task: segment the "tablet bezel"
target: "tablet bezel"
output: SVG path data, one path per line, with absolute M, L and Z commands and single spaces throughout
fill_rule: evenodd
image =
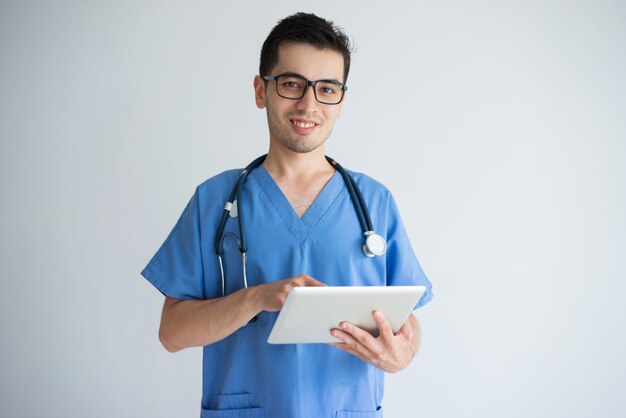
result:
M 377 336 L 379 331 L 371 312 L 375 310 L 382 312 L 390 323 L 395 334 L 411 313 L 426 290 L 426 286 L 325 286 L 323 287 L 295 287 L 290 291 L 267 340 L 271 344 L 326 343 L 341 342 L 330 334 L 331 328 L 337 328 L 341 322 L 346 321 L 354 324 Z

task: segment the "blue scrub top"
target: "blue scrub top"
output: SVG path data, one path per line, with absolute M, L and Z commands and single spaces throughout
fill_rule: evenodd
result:
M 426 304 L 432 297 L 431 286 L 413 252 L 392 195 L 384 186 L 365 175 L 351 172 L 364 197 L 377 233 L 386 238 L 388 247 L 385 256 L 369 258 L 362 253 L 362 231 L 347 189 L 340 174 L 336 172 L 303 217 L 299 217 L 265 168 L 261 166 L 250 172 L 243 189 L 244 213 L 248 251 L 247 275 L 249 287 L 305 273 L 329 285 L 424 285 L 428 289 L 416 307 Z M 230 336 L 203 349 L 203 389 L 201 417 L 338 417 L 365 418 L 382 416 L 384 372 L 346 352 L 325 344 L 269 345 L 267 339 L 278 314 L 264 311 L 258 315 L 258 320 L 238 330 Z M 230 170 L 213 177 L 199 186 L 169 236 L 141 274 L 164 294 L 177 299 L 209 299 L 221 296 L 221 279 L 214 246 L 214 237 L 226 200 L 241 170 Z M 235 239 L 226 238 L 223 253 L 227 294 L 243 287 L 240 253 Z M 236 219 L 228 219 L 225 232 L 239 236 Z

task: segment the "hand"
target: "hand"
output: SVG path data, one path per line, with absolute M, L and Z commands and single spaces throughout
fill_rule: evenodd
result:
M 342 322 L 339 328 L 331 329 L 331 334 L 344 342 L 329 344 L 347 352 L 385 371 L 392 373 L 402 370 L 408 365 L 418 350 L 421 338 L 421 332 L 417 319 L 411 314 L 398 332 L 394 335 L 389 323 L 382 313 L 375 310 L 372 314 L 377 324 L 380 333 L 379 337 L 374 337 L 368 332 L 350 323 Z
M 262 310 L 273 312 L 281 309 L 289 293 L 293 287 L 308 286 L 326 286 L 326 285 L 305 274 L 301 274 L 301 275 L 290 278 L 251 287 L 250 289 L 254 289 L 255 294 L 255 298 L 258 303 L 261 311 Z

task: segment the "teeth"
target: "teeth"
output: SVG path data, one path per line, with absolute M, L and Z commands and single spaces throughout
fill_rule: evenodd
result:
M 308 123 L 300 121 L 292 121 L 292 123 L 299 127 L 304 128 L 310 128 L 316 125 L 315 123 Z

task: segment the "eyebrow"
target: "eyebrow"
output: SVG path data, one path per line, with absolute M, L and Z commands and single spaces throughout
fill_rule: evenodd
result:
M 277 75 L 282 76 L 292 76 L 299 77 L 312 82 L 319 81 L 331 82 L 334 83 L 343 84 L 342 82 L 336 79 L 329 79 L 309 80 L 304 76 L 300 74 L 293 72 L 288 72 L 290 71 L 286 72 L 284 72 Z

